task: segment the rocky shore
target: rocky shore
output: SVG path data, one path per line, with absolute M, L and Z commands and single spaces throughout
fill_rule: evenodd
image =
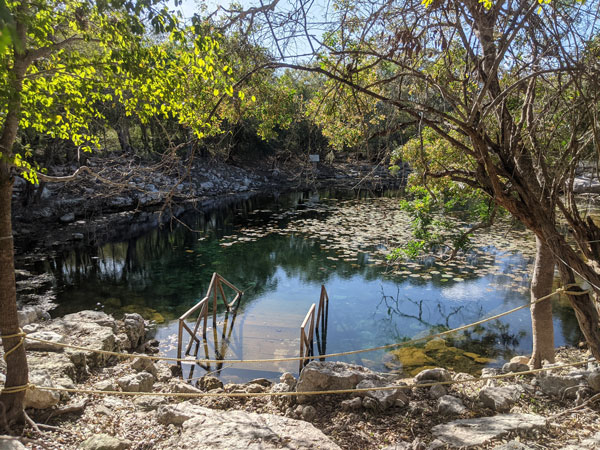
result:
M 155 354 L 157 342 L 152 340 L 152 324 L 137 314 L 127 314 L 121 321 L 98 311 L 83 311 L 60 318 L 28 324 L 24 328 L 30 335 L 52 343 L 41 343 L 28 338 L 25 343 L 31 371 L 31 382 L 39 386 L 130 393 L 134 396 L 104 395 L 61 392 L 32 389 L 27 392 L 26 403 L 30 416 L 38 423 L 39 433 L 30 427 L 10 430 L 19 438 L 1 437 L 0 448 L 23 449 L 191 449 L 195 448 L 260 449 L 292 448 L 305 449 L 363 449 L 368 448 L 403 449 L 474 448 L 521 449 L 548 448 L 591 449 L 600 447 L 600 413 L 595 402 L 600 396 L 600 365 L 590 361 L 581 366 L 559 368 L 533 375 L 513 376 L 499 380 L 475 381 L 473 376 L 440 368 L 426 369 L 411 379 L 400 379 L 397 375 L 377 373 L 363 367 L 339 362 L 310 362 L 297 378 L 291 373 L 282 374 L 279 383 L 260 378 L 243 384 L 224 384 L 215 376 L 205 375 L 189 383 L 173 375 L 176 367 L 146 359 L 144 355 Z M 556 365 L 585 360 L 590 356 L 583 350 L 560 349 Z M 518 357 L 500 369 L 483 369 L 483 376 L 527 370 L 524 359 Z M 390 385 L 390 390 L 319 396 L 301 394 L 305 392 L 346 389 L 366 389 Z M 123 359 L 90 351 L 65 348 L 59 344 L 73 344 L 91 349 L 131 353 L 131 358 Z M 185 398 L 187 394 L 210 393 L 211 397 Z M 158 396 L 137 395 L 141 392 L 168 393 Z M 432 383 L 452 381 L 462 383 L 428 386 Z M 225 397 L 226 392 L 243 396 Z M 276 396 L 292 391 L 292 396 Z M 244 397 L 246 393 L 263 396 Z

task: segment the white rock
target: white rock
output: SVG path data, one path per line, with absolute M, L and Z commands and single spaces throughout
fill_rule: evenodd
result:
M 24 402 L 24 408 L 46 409 L 56 405 L 60 400 L 60 394 L 56 391 L 51 391 L 35 388 L 31 388 L 26 390 Z M 30 383 L 43 387 L 56 387 L 53 383 L 51 379 L 47 374 L 37 373 L 30 373 Z
M 205 448 L 236 450 L 271 450 L 285 448 L 302 449 L 339 450 L 339 447 L 324 434 L 310 423 L 270 414 L 259 414 L 240 411 L 217 411 L 205 408 L 197 407 L 203 410 L 194 417 L 184 422 L 181 438 L 177 445 L 180 450 L 197 450 L 199 443 Z
M 27 450 L 27 448 L 20 442 L 15 438 L 11 436 L 0 436 L 0 450 Z
M 25 347 L 27 350 L 38 351 L 63 351 L 64 347 L 56 345 L 54 343 L 66 343 L 66 338 L 64 335 L 51 331 L 38 331 L 31 333 L 26 337 L 25 343 Z M 50 342 L 40 342 L 29 338 L 41 339 Z
M 538 428 L 544 427 L 546 423 L 546 419 L 542 416 L 530 414 L 503 414 L 495 416 L 470 419 L 461 419 L 449 423 L 437 425 L 432 428 L 431 432 L 434 437 L 441 440 L 452 448 L 457 447 L 468 447 L 477 445 L 481 445 L 492 439 L 500 437 L 512 431 L 526 431 Z
M 118 379 L 117 383 L 123 391 L 128 392 L 148 392 L 152 391 L 153 384 L 155 379 L 152 375 L 146 372 L 141 372 L 139 373 L 125 376 Z

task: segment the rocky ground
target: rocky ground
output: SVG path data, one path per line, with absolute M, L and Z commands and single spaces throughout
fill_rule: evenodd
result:
M 174 376 L 170 366 L 138 357 L 124 360 L 92 352 L 63 348 L 58 344 L 71 343 L 99 350 L 130 352 L 140 355 L 154 354 L 156 342 L 151 340 L 152 324 L 133 313 L 118 321 L 101 312 L 85 311 L 60 318 L 24 326 L 29 335 L 55 343 L 49 344 L 27 339 L 26 344 L 31 371 L 31 382 L 37 385 L 128 393 L 161 392 L 169 396 L 130 396 L 65 393 L 35 389 L 27 392 L 26 403 L 30 417 L 38 424 L 39 431 L 30 426 L 11 429 L 16 440 L 0 439 L 0 448 L 63 449 L 193 449 L 197 448 L 258 449 L 292 448 L 315 449 L 415 449 L 460 448 L 532 449 L 547 448 L 590 449 L 600 447 L 600 409 L 595 402 L 600 395 L 600 365 L 589 361 L 582 366 L 555 369 L 547 373 L 474 382 L 472 376 L 439 368 L 425 370 L 412 379 L 400 379 L 393 375 L 376 373 L 363 367 L 333 362 L 311 362 L 296 380 L 292 374 L 282 374 L 279 384 L 261 378 L 244 384 L 223 384 L 217 377 L 205 376 L 193 386 Z M 357 395 L 306 396 L 300 393 L 333 389 L 373 388 L 377 386 L 399 386 L 394 390 L 361 392 Z M 590 356 L 585 350 L 559 349 L 557 364 L 584 361 Z M 527 370 L 523 360 L 518 358 L 501 369 L 484 369 L 483 376 Z M 415 387 L 429 382 L 459 380 L 465 383 L 444 386 Z M 227 398 L 226 393 L 252 393 L 264 396 Z M 184 395 L 210 393 L 213 397 L 187 399 Z M 268 395 L 281 392 L 297 392 L 293 397 Z

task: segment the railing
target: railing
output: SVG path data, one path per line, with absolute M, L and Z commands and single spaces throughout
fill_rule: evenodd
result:
M 327 292 L 322 284 L 318 308 L 316 315 L 316 327 L 315 324 L 315 315 L 316 303 L 312 304 L 300 327 L 300 356 L 308 359 L 301 359 L 299 363 L 299 371 L 308 363 L 310 357 L 314 355 L 314 336 L 316 331 L 317 339 L 317 349 L 320 355 L 326 354 L 326 340 L 328 320 L 328 306 L 329 300 Z
M 177 359 L 182 358 L 182 352 L 184 336 L 184 331 L 191 336 L 185 351 L 185 356 L 189 355 L 194 343 L 196 343 L 196 348 L 193 354 L 197 355 L 201 342 L 197 335 L 201 325 L 202 327 L 202 340 L 206 346 L 206 337 L 209 305 L 212 299 L 213 331 L 216 335 L 217 331 L 216 326 L 216 320 L 218 297 L 220 296 L 227 310 L 227 314 L 233 311 L 236 304 L 242 296 L 242 292 L 232 284 L 215 272 L 212 277 L 206 296 L 186 312 L 179 319 L 178 342 Z M 233 300 L 229 302 L 223 288 L 223 284 L 232 289 L 236 294 Z M 196 311 L 198 314 L 192 331 L 186 322 Z M 231 325 L 232 330 L 235 319 L 235 313 Z M 226 332 L 224 328 L 223 332 L 224 336 Z M 227 324 L 227 318 L 224 323 Z

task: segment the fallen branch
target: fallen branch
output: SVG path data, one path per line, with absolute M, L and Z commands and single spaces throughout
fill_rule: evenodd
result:
M 59 408 L 50 412 L 44 421 L 44 422 L 48 422 L 52 418 L 60 415 L 74 413 L 82 413 L 87 405 L 91 399 L 87 398 L 81 402 L 70 406 L 66 406 L 62 408 Z

